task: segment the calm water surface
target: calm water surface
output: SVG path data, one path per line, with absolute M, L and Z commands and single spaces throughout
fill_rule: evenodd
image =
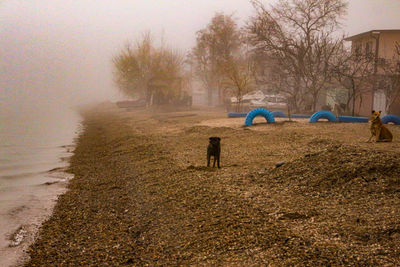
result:
M 60 109 L 36 110 L 32 109 L 28 111 L 0 112 L 0 266 L 11 266 L 20 260 L 23 255 L 22 251 L 33 240 L 33 236 L 42 221 L 49 215 L 58 195 L 65 191 L 66 181 L 71 177 L 63 172 L 62 168 L 68 166 L 68 158 L 72 155 L 74 140 L 80 129 L 80 116 L 71 109 Z M 21 231 L 22 243 L 13 246 L 12 235 Z

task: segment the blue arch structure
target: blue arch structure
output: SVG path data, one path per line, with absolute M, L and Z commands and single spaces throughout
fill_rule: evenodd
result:
M 245 125 L 247 126 L 251 126 L 255 117 L 258 116 L 264 116 L 268 123 L 274 123 L 275 121 L 274 115 L 266 109 L 262 108 L 258 108 L 253 110 L 248 113 L 245 119 Z
M 396 125 L 400 125 L 400 117 L 395 115 L 386 115 L 381 118 L 382 123 L 387 124 L 390 122 L 394 123 Z
M 364 117 L 360 117 L 344 116 L 338 116 L 338 121 L 340 122 L 357 123 L 367 123 L 369 119 L 370 118 Z
M 293 114 L 292 113 L 291 118 L 309 118 L 312 116 L 305 114 Z
M 309 123 L 313 123 L 317 122 L 320 119 L 327 119 L 331 122 L 335 122 L 337 121 L 336 116 L 332 113 L 328 111 L 319 111 L 315 113 L 311 116 Z
M 227 114 L 229 116 L 227 117 L 233 118 L 242 117 L 246 117 L 247 115 L 247 113 L 233 112 L 231 112 Z
M 279 111 L 272 111 L 271 113 L 273 114 L 275 118 L 287 118 L 287 116 L 283 113 L 285 112 Z

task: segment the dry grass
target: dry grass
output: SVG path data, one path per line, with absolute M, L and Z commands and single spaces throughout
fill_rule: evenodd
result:
M 194 110 L 183 112 L 157 114 L 141 111 L 126 112 L 110 107 L 100 107 L 85 114 L 85 129 L 79 139 L 70 170 L 76 176 L 70 183 L 68 192 L 60 197 L 52 217 L 44 224 L 38 240 L 30 249 L 31 260 L 27 266 L 51 265 L 255 265 L 290 266 L 294 265 L 317 266 L 340 265 L 400 265 L 400 212 L 400 163 L 398 153 L 400 149 L 400 129 L 396 126 L 389 126 L 394 133 L 394 143 L 366 143 L 369 133 L 367 124 L 307 123 L 304 119 L 293 122 L 280 121 L 275 124 L 267 124 L 257 118 L 258 124 L 247 128 L 242 127 L 243 118 L 226 119 L 225 114 L 217 111 Z M 220 136 L 222 140 L 221 169 L 205 168 L 208 136 Z M 274 167 L 277 161 L 286 161 L 282 167 Z

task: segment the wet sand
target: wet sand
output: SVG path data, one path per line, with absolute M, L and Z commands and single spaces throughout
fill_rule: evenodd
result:
M 243 118 L 227 119 L 224 111 L 208 110 L 154 114 L 147 111 L 127 111 L 108 106 L 100 106 L 84 114 L 84 129 L 78 140 L 69 171 L 76 176 L 68 183 L 68 191 L 60 196 L 50 219 L 44 223 L 37 241 L 29 250 L 31 259 L 25 266 L 41 266 L 162 265 L 166 266 L 185 265 L 261 265 L 284 266 L 301 265 L 316 266 L 339 265 L 400 265 L 400 197 L 400 157 L 400 128 L 389 125 L 396 138 L 393 143 L 366 143 L 370 133 L 367 124 L 322 123 L 310 124 L 303 120 L 292 122 L 281 120 L 274 124 L 263 123 L 263 119 L 257 118 L 255 126 L 242 128 Z M 205 153 L 209 136 L 220 136 L 222 140 L 221 169 L 205 167 Z M 285 162 L 280 168 L 275 167 L 276 162 Z

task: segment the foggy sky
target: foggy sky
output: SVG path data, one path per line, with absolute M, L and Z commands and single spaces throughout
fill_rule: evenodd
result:
M 162 35 L 168 45 L 178 48 L 184 52 L 194 45 L 196 32 L 207 25 L 216 12 L 232 14 L 239 19 L 239 24 L 243 24 L 254 10 L 248 0 L 82 0 L 77 1 L 55 0 L 2 0 L 0 4 L 0 98 L 1 112 L 12 111 L 28 106 L 36 108 L 84 103 L 90 100 L 100 101 L 107 99 L 115 100 L 121 97 L 117 92 L 112 82 L 111 59 L 128 40 L 133 41 L 145 31 L 150 29 L 156 40 L 160 40 Z M 350 0 L 348 15 L 344 23 L 344 31 L 350 35 L 374 29 L 400 29 L 400 0 Z M 275 1 L 271 0 L 263 3 L 272 3 Z

